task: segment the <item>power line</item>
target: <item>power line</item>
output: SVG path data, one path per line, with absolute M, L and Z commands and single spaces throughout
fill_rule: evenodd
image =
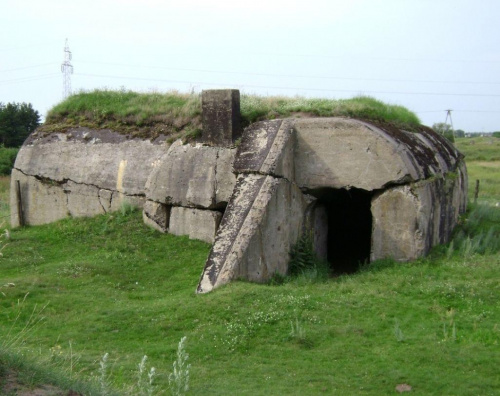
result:
M 366 54 L 358 55 L 331 55 L 322 53 L 320 54 L 295 53 L 261 52 L 244 52 L 243 56 L 253 55 L 257 56 L 276 57 L 315 58 L 336 59 L 340 59 L 344 61 L 351 60 L 361 60 L 365 61 L 369 60 L 376 61 L 405 62 L 424 62 L 447 63 L 480 63 L 493 64 L 500 63 L 500 59 L 492 60 L 469 59 L 433 58 L 408 58 L 367 56 Z M 215 51 L 211 49 L 209 54 L 219 53 L 227 55 L 227 52 L 223 50 Z M 180 51 L 173 55 L 181 56 L 185 55 L 186 51 Z
M 0 52 L 15 51 L 17 51 L 31 48 L 50 47 L 47 43 L 41 43 L 37 44 L 32 44 L 25 46 L 19 47 L 1 48 L 0 47 Z
M 236 85 L 249 88 L 274 89 L 290 90 L 309 91 L 334 92 L 360 92 L 363 94 L 386 94 L 409 95 L 443 96 L 453 96 L 476 97 L 500 97 L 500 94 L 480 94 L 458 93 L 419 92 L 383 91 L 371 91 L 355 89 L 347 90 L 339 89 L 316 88 L 281 86 L 267 86 L 243 84 L 227 84 L 206 82 L 194 81 L 188 81 L 164 79 L 158 79 L 124 76 L 108 75 L 104 75 L 81 73 L 77 73 L 78 76 L 103 78 L 122 79 L 141 81 L 143 81 L 177 83 L 218 86 L 231 85 Z
M 359 60 L 389 61 L 416 62 L 427 62 L 450 63 L 500 63 L 500 60 L 488 60 L 466 59 L 436 59 L 414 58 L 394 58 L 372 57 L 364 56 L 366 55 L 352 56 L 329 55 L 321 54 L 299 54 L 295 53 L 291 54 L 267 53 L 253 53 L 256 55 L 260 55 L 277 57 L 291 57 L 326 58 Z
M 117 66 L 137 68 L 162 69 L 163 70 L 178 71 L 201 72 L 206 73 L 227 74 L 246 75 L 272 77 L 300 78 L 321 79 L 343 80 L 354 81 L 368 81 L 391 82 L 403 82 L 426 83 L 464 84 L 475 84 L 500 85 L 500 82 L 472 81 L 456 81 L 434 80 L 420 80 L 398 79 L 363 78 L 355 77 L 320 76 L 297 75 L 264 73 L 242 72 L 223 70 L 200 69 L 184 68 L 175 68 L 162 66 L 146 65 L 138 65 L 117 63 L 86 61 L 79 61 L 79 63 L 98 64 L 102 65 Z
M 14 71 L 23 70 L 31 68 L 33 68 L 45 66 L 57 64 L 57 62 L 52 62 L 48 63 L 41 64 L 35 65 L 33 65 L 9 69 L 0 70 L 0 73 L 6 72 L 10 72 Z
M 7 80 L 0 81 L 0 84 L 19 83 L 34 81 L 46 79 L 53 78 L 60 75 L 57 73 L 51 73 L 49 74 L 39 75 L 35 76 L 31 76 Z

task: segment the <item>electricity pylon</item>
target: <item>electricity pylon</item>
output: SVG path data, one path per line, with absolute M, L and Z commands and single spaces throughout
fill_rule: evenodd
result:
M 455 134 L 454 128 L 453 126 L 452 117 L 451 115 L 452 109 L 446 109 L 448 110 L 444 110 L 447 112 L 445 122 L 446 125 L 449 117 L 450 121 L 450 124 L 452 129 L 453 137 Z
M 69 49 L 68 40 L 67 38 L 65 42 L 64 53 L 64 61 L 61 65 L 61 70 L 63 74 L 63 99 L 65 99 L 71 95 L 71 75 L 73 72 L 73 67 L 71 63 L 72 55 L 71 51 Z

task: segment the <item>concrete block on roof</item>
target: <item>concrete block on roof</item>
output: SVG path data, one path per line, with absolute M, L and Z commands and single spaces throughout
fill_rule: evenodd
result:
M 202 138 L 205 143 L 218 146 L 232 146 L 235 140 L 241 136 L 240 117 L 240 94 L 238 90 L 224 89 L 218 90 L 204 90 L 202 93 L 202 123 L 203 127 Z

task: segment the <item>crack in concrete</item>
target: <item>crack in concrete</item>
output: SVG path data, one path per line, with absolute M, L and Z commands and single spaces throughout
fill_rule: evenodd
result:
M 266 173 L 262 171 L 258 170 L 259 171 L 248 170 L 250 171 L 244 170 L 246 171 L 236 174 L 236 178 L 240 175 L 251 175 L 266 176 L 270 176 L 276 179 L 281 179 L 286 181 L 297 186 L 298 186 L 296 183 L 281 175 L 277 175 L 273 173 Z
M 102 204 L 100 191 L 103 189 L 98 189 L 97 192 L 97 196 L 99 203 L 101 206 L 105 214 L 106 212 L 107 214 L 107 211 L 103 204 Z
M 216 156 L 214 170 L 214 188 L 212 196 L 213 196 L 212 201 L 212 205 L 210 206 L 217 206 L 217 194 L 218 190 L 217 173 L 218 162 L 219 156 L 220 148 L 216 150 Z
M 109 201 L 109 210 L 111 211 L 112 204 L 112 200 L 115 192 L 113 191 L 111 191 Z
M 36 175 L 29 174 L 25 172 L 18 168 L 12 168 L 21 173 L 27 177 L 32 177 L 44 184 L 47 184 L 55 186 L 61 186 L 66 193 L 70 193 L 69 189 L 65 191 L 63 185 L 71 182 L 78 185 L 82 185 L 96 188 L 98 191 L 98 198 L 99 196 L 99 190 L 105 190 L 110 192 L 112 197 L 114 193 L 119 191 L 101 187 L 95 184 L 90 183 L 78 182 L 69 178 L 64 178 L 60 180 L 55 180 L 44 176 Z M 145 193 L 129 194 L 131 193 L 121 193 L 127 197 L 145 197 Z M 110 207 L 111 205 L 111 197 L 110 199 Z

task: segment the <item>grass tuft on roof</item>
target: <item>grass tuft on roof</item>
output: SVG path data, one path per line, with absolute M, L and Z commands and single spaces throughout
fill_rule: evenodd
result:
M 178 137 L 189 135 L 196 136 L 201 129 L 201 95 L 197 93 L 182 93 L 175 91 L 164 93 L 141 93 L 123 90 L 116 91 L 100 89 L 88 92 L 81 92 L 71 96 L 54 107 L 49 111 L 45 123 L 41 129 L 46 132 L 58 132 L 80 126 L 96 129 L 110 129 L 142 138 L 154 138 L 162 134 L 167 136 Z M 420 120 L 415 114 L 402 106 L 386 104 L 372 97 L 360 96 L 349 99 L 334 99 L 274 96 L 267 97 L 243 94 L 241 98 L 241 121 L 243 127 L 260 120 L 294 117 L 334 117 L 338 116 L 389 123 L 404 129 L 412 130 L 420 125 Z

